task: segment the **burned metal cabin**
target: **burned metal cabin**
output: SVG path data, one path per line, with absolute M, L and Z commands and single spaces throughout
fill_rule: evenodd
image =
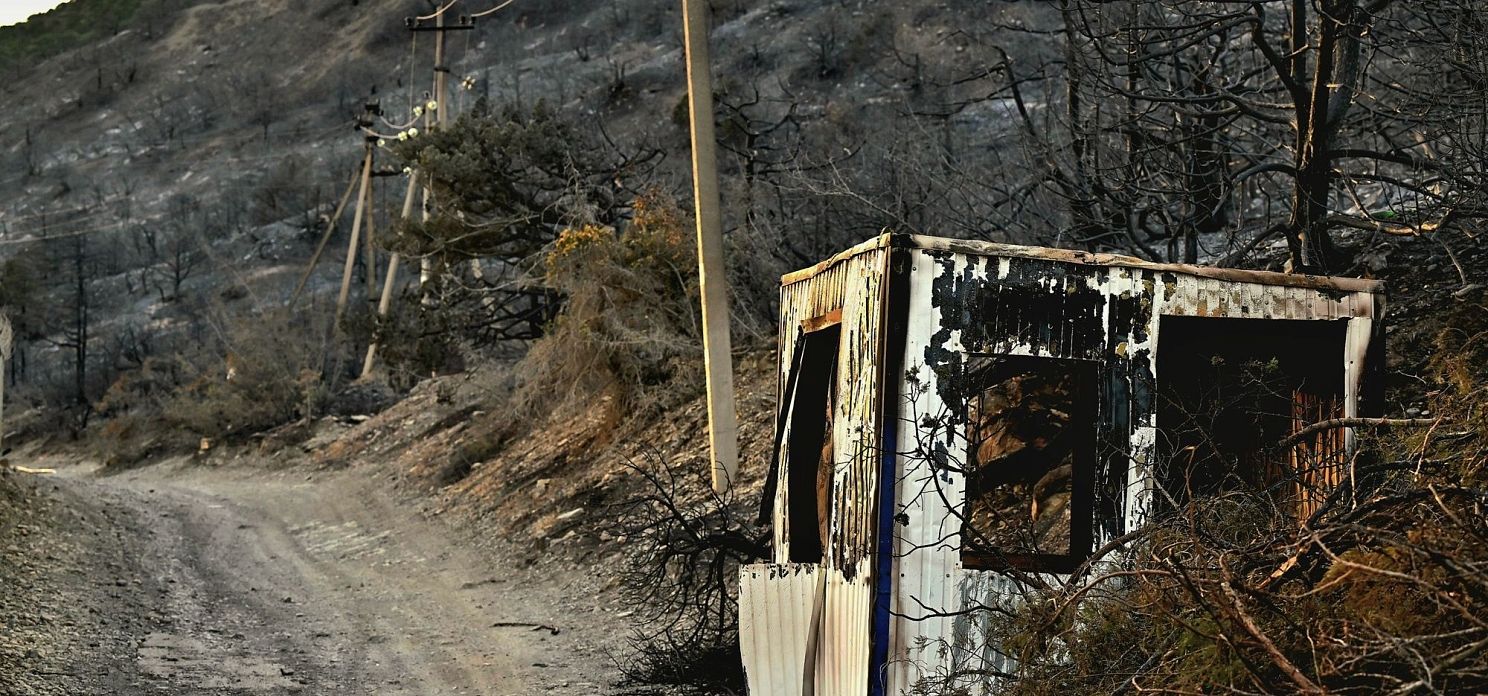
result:
M 776 454 L 761 514 L 773 521 L 773 561 L 741 570 L 740 645 L 752 694 L 898 694 L 928 675 L 985 664 L 1006 665 L 996 646 L 978 644 L 979 614 L 967 609 L 1016 600 L 1019 588 L 1004 570 L 1058 576 L 1177 497 L 1249 484 L 1305 517 L 1342 474 L 1353 435 L 1346 429 L 1327 430 L 1282 448 L 1277 444 L 1313 421 L 1371 414 L 1382 365 L 1382 286 L 1374 281 L 1152 263 L 1121 256 L 902 235 L 883 235 L 782 279 Z

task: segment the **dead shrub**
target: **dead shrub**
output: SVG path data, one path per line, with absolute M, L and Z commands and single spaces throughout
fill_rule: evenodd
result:
M 544 258 L 544 283 L 562 295 L 564 305 L 544 336 L 534 342 L 518 369 L 521 384 L 517 392 L 517 404 L 529 412 L 543 411 L 618 387 L 621 394 L 616 406 L 632 406 L 649 402 L 673 403 L 691 395 L 700 368 L 700 323 L 697 311 L 698 283 L 694 251 L 683 215 L 672 199 L 653 191 L 635 201 L 633 218 L 623 231 L 590 223 L 564 230 Z M 668 399 L 657 398 L 662 384 L 673 395 Z
M 117 416 L 106 421 L 89 442 L 91 455 L 106 468 L 117 469 L 132 467 L 159 457 L 189 452 L 197 446 L 196 438 L 180 431 L 164 426 L 158 415 L 131 414 Z
M 628 553 L 619 571 L 624 604 L 638 608 L 637 628 L 631 639 L 632 654 L 620 661 L 626 677 L 635 684 L 680 686 L 701 693 L 743 693 L 744 675 L 739 653 L 737 583 L 739 566 L 769 557 L 768 532 L 752 524 L 752 505 L 744 505 L 734 494 L 715 495 L 700 463 L 677 468 L 656 457 L 630 467 L 646 481 L 640 494 L 620 504 L 610 533 L 624 543 Z
M 180 387 L 164 405 L 163 415 L 167 423 L 198 435 L 226 439 L 264 431 L 303 417 L 320 414 L 329 402 L 330 394 L 320 379 L 321 343 L 315 337 L 321 333 L 305 319 L 286 311 L 271 311 L 235 322 L 224 334 L 226 357 L 208 354 L 191 366 L 194 378 Z
M 113 468 L 133 466 L 157 456 L 188 451 L 197 445 L 191 436 L 167 426 L 162 416 L 164 406 L 172 397 L 179 385 L 186 364 L 182 360 L 147 358 L 138 369 L 124 372 L 113 382 L 94 406 L 95 412 L 105 420 L 92 436 L 89 444 L 92 455 L 106 467 Z

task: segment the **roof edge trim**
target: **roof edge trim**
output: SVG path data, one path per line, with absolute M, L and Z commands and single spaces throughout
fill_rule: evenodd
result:
M 1261 271 L 1172 263 L 1151 262 L 1123 255 L 1041 247 L 1022 246 L 983 241 L 954 239 L 917 235 L 885 233 L 863 242 L 807 268 L 785 274 L 781 280 L 782 285 L 788 285 L 808 279 L 848 259 L 866 252 L 886 247 L 904 248 L 988 256 L 1039 259 L 1097 267 L 1121 267 L 1182 274 L 1226 281 L 1349 292 L 1382 293 L 1385 285 L 1381 280 Z

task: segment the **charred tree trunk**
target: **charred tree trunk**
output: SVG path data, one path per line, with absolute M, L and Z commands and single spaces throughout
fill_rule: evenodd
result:
M 91 404 L 86 393 L 87 373 L 87 350 L 88 340 L 89 306 L 85 268 L 85 252 L 83 235 L 75 235 L 73 246 L 73 266 L 75 286 L 74 326 L 73 330 L 75 403 L 78 410 L 78 430 L 87 426 L 91 410 Z
M 1297 103 L 1295 179 L 1291 215 L 1287 232 L 1292 270 L 1297 272 L 1326 273 L 1339 270 L 1340 262 L 1328 230 L 1329 197 L 1335 185 L 1332 165 L 1335 135 L 1353 101 L 1353 91 L 1358 80 L 1360 40 L 1368 13 L 1353 0 L 1323 0 L 1317 19 L 1317 62 L 1306 98 Z M 1306 44 L 1306 3 L 1299 0 L 1294 7 L 1292 45 Z M 1294 63 L 1294 74 L 1304 70 Z

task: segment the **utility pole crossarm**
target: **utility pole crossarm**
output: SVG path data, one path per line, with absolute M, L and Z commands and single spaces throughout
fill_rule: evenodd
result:
M 437 24 L 433 26 L 429 26 L 425 25 L 420 21 L 414 18 L 409 18 L 405 20 L 407 26 L 410 31 L 419 32 L 442 32 L 472 30 L 476 27 L 472 18 L 461 16 L 455 24 Z M 444 19 L 441 14 L 440 20 Z

